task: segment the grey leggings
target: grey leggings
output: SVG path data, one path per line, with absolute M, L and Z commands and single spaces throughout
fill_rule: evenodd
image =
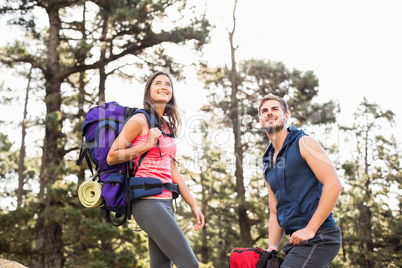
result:
M 175 220 L 172 200 L 158 199 L 137 199 L 132 202 L 132 212 L 137 223 L 148 235 L 149 250 L 150 258 L 150 268 L 170 268 L 172 261 L 179 268 L 198 268 L 198 262 L 187 240 Z

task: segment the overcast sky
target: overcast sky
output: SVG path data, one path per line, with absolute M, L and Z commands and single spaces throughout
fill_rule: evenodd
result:
M 390 109 L 397 115 L 395 129 L 402 129 L 402 107 L 399 96 L 401 91 L 402 39 L 402 1 L 396 0 L 373 1 L 369 0 L 341 0 L 335 1 L 307 0 L 303 1 L 297 0 L 239 0 L 236 13 L 237 23 L 235 41 L 239 46 L 236 55 L 238 60 L 256 58 L 283 62 L 290 69 L 294 68 L 303 71 L 312 70 L 320 80 L 318 102 L 333 100 L 339 102 L 342 110 L 339 119 L 341 124 L 353 123 L 353 113 L 364 97 L 380 105 L 383 110 Z M 216 26 L 212 33 L 211 43 L 204 48 L 204 57 L 210 65 L 220 65 L 231 62 L 227 29 L 232 29 L 232 20 L 233 0 L 191 0 L 199 5 L 200 9 L 207 8 L 208 19 Z M 195 70 L 190 67 L 186 69 L 187 81 L 176 84 L 178 102 L 188 118 L 199 114 L 198 110 L 204 102 L 206 94 L 200 82 L 196 80 Z M 141 106 L 143 85 L 132 84 L 119 78 L 108 79 L 107 101 L 116 100 L 124 105 Z M 8 39 L 14 37 L 2 19 L 2 46 Z M 194 60 L 193 52 L 180 49 L 183 63 Z M 0 81 L 9 81 L 13 78 L 10 74 L 0 73 Z
M 341 110 L 338 120 L 341 125 L 349 125 L 353 123 L 353 114 L 365 96 L 369 102 L 379 104 L 383 110 L 391 109 L 396 115 L 396 125 L 390 130 L 397 136 L 402 130 L 402 107 L 400 97 L 402 72 L 402 1 L 379 1 L 347 0 L 333 1 L 311 0 L 302 1 L 296 0 L 271 1 L 267 0 L 239 0 L 236 13 L 237 23 L 235 41 L 239 46 L 236 54 L 237 60 L 250 59 L 263 59 L 283 62 L 290 69 L 297 69 L 303 71 L 312 70 L 319 79 L 319 94 L 316 102 L 322 102 L 332 100 L 340 104 Z M 232 29 L 233 0 L 222 0 L 216 1 L 208 0 L 206 4 L 209 19 L 217 26 L 212 33 L 211 43 L 204 49 L 204 57 L 210 65 L 230 64 L 230 53 L 227 29 Z M 185 112 L 190 125 L 195 121 L 190 119 L 200 115 L 198 110 L 204 102 L 206 93 L 201 84 L 195 78 L 195 70 L 187 68 L 188 80 L 184 83 L 176 84 L 177 97 L 180 106 Z M 131 102 L 132 98 L 127 99 L 113 90 L 107 97 L 111 99 L 119 98 L 121 102 Z M 192 59 L 191 51 L 182 50 L 183 61 Z M 127 86 L 129 94 L 134 94 L 132 85 L 122 82 L 121 91 Z M 143 85 L 137 94 L 141 97 Z M 113 85 L 119 81 L 108 81 Z
M 382 109 L 391 109 L 398 115 L 398 127 L 402 127 L 402 106 L 397 95 L 401 91 L 402 63 L 402 1 L 372 1 L 352 0 L 330 1 L 314 0 L 298 1 L 240 0 L 236 14 L 238 27 L 235 34 L 235 39 L 240 46 L 237 53 L 238 59 L 260 58 L 281 61 L 289 68 L 295 68 L 303 71 L 312 70 L 317 76 L 320 82 L 319 91 L 319 100 L 336 100 L 340 102 L 342 110 L 342 118 L 351 117 L 358 105 L 362 101 L 364 96 L 370 101 L 379 104 Z M 228 39 L 223 26 L 231 28 L 230 20 L 232 1 L 208 1 L 210 8 L 210 16 L 218 26 L 213 39 L 214 43 L 207 52 L 216 57 L 211 57 L 211 62 L 220 60 L 218 55 L 226 55 L 218 51 L 225 51 L 228 59 Z M 225 3 L 226 10 L 215 8 L 218 3 Z
M 236 55 L 238 60 L 256 58 L 283 62 L 290 69 L 294 68 L 303 71 L 312 70 L 319 79 L 319 93 L 317 101 L 322 102 L 332 100 L 339 102 L 342 111 L 339 118 L 344 125 L 353 122 L 353 114 L 365 96 L 369 102 L 378 103 L 383 110 L 391 109 L 396 115 L 396 127 L 402 130 L 402 107 L 398 92 L 401 92 L 402 62 L 402 1 L 379 1 L 347 0 L 333 1 L 311 0 L 302 1 L 296 0 L 271 1 L 267 0 L 239 0 L 236 14 L 237 22 L 235 41 L 239 46 Z M 227 29 L 232 29 L 232 18 L 233 0 L 223 0 L 215 1 L 209 0 L 206 5 L 208 9 L 208 17 L 216 27 L 212 33 L 211 43 L 204 49 L 205 57 L 210 65 L 230 64 L 230 53 Z M 194 71 L 189 68 L 187 82 L 176 86 L 179 102 L 187 114 L 196 113 L 206 97 L 201 85 L 195 78 Z M 192 59 L 190 51 L 188 55 L 184 54 L 183 60 Z M 119 95 L 112 94 L 111 99 Z

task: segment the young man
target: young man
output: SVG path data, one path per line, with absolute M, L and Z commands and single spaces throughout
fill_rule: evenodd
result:
M 341 243 L 341 232 L 333 217 L 332 211 L 343 188 L 335 169 L 331 161 L 319 143 L 305 133 L 293 126 L 287 127 L 287 122 L 289 118 L 289 114 L 286 101 L 275 95 L 269 94 L 260 100 L 258 110 L 260 123 L 265 130 L 271 143 L 264 154 L 263 159 L 263 174 L 269 194 L 269 206 L 270 210 L 269 225 L 269 246 L 268 251 L 277 250 L 284 235 L 290 235 L 290 240 L 282 249 L 287 254 L 281 268 L 290 267 L 294 268 L 307 267 L 326 267 L 335 257 L 339 251 Z

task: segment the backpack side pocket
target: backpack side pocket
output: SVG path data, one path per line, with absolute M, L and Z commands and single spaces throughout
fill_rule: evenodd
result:
M 101 179 L 104 183 L 101 194 L 103 199 L 105 200 L 105 208 L 120 214 L 125 214 L 126 210 L 126 205 L 125 186 L 126 176 L 119 172 L 105 172 L 100 175 Z

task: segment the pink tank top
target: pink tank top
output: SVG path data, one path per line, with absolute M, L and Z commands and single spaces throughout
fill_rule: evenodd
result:
M 156 146 L 151 149 L 145 157 L 142 162 L 135 175 L 135 176 L 140 177 L 148 177 L 161 179 L 162 183 L 172 183 L 172 160 L 176 153 L 177 148 L 173 138 L 164 136 L 162 135 L 159 139 L 159 146 L 161 151 L 161 155 L 158 147 Z M 136 147 L 141 145 L 148 140 L 148 134 L 144 134 L 146 135 L 137 136 L 132 143 L 132 147 Z M 162 194 L 154 196 L 157 197 L 168 198 L 172 198 L 172 192 L 170 191 L 163 190 Z M 134 169 L 135 169 L 140 158 L 140 156 L 133 159 Z

